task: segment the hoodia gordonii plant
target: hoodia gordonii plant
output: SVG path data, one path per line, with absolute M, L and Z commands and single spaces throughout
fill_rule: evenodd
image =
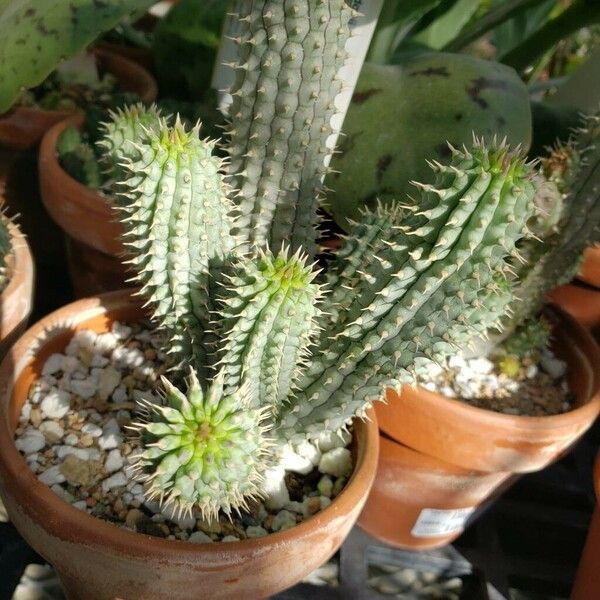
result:
M 8 225 L 10 221 L 8 217 L 0 210 L 0 292 L 4 289 L 8 283 L 9 278 L 8 265 L 8 260 L 12 252 L 11 238 Z
M 230 145 L 230 166 L 212 154 L 214 142 L 200 140 L 199 126 L 188 132 L 177 120 L 172 127 L 163 119 L 156 130 L 145 127 L 121 144 L 123 176 L 119 203 L 132 263 L 158 325 L 164 329 L 177 356 L 172 383 L 164 380 L 164 403 L 146 406 L 147 418 L 138 422 L 142 445 L 137 466 L 152 495 L 184 512 L 198 507 L 207 519 L 242 507 L 262 490 L 261 474 L 275 461 L 282 445 L 344 429 L 387 390 L 412 382 L 431 359 L 439 362 L 507 323 L 521 301 L 515 292 L 529 273 L 518 266 L 545 220 L 537 194 L 541 185 L 536 168 L 502 143 L 475 141 L 471 149 L 453 149 L 448 164 L 432 163 L 437 181 L 417 187 L 417 197 L 407 206 L 380 207 L 364 214 L 324 273 L 319 273 L 303 249 L 312 247 L 317 234 L 306 235 L 306 216 L 318 193 L 313 170 L 297 173 L 289 150 L 296 142 L 281 147 L 268 135 L 257 148 L 241 148 L 242 136 Z M 336 27 L 323 37 L 322 52 L 329 62 L 343 50 L 348 28 L 334 8 L 347 11 L 343 2 L 330 2 L 325 21 L 319 15 L 324 3 L 318 0 L 299 0 L 282 5 L 271 2 L 243 2 L 242 25 L 253 28 L 246 70 L 255 83 L 236 96 L 242 101 L 246 94 L 270 130 L 295 131 L 297 118 L 308 119 L 304 111 L 279 111 L 280 91 L 299 105 L 303 88 L 288 85 L 286 60 L 278 63 L 275 77 L 269 34 L 274 34 L 282 58 L 288 41 L 299 52 L 294 40 L 302 30 L 306 41 L 333 22 Z M 280 186 L 269 178 L 271 172 L 293 173 L 306 198 L 278 192 L 264 205 L 258 186 Z M 307 136 L 305 159 L 315 165 L 322 139 Z M 279 206 L 293 216 L 286 234 L 275 224 Z M 310 77 L 313 54 L 305 52 L 297 75 Z M 336 89 L 322 88 L 316 107 L 333 102 Z M 225 183 L 234 163 L 247 165 L 231 187 Z M 248 127 L 252 115 L 233 114 L 233 122 Z M 270 148 L 270 155 L 254 162 L 252 153 Z M 190 370 L 187 383 L 181 386 L 181 365 Z M 543 290 L 539 285 L 531 293 L 536 307 Z M 263 215 L 258 229 L 249 215 Z M 246 210 L 248 200 L 256 201 L 256 210 Z M 305 231 L 301 242 L 292 231 Z M 247 185 L 251 174 L 258 188 Z

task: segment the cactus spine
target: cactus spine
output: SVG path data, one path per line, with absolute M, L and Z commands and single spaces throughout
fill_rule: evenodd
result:
M 232 185 L 238 192 L 239 228 L 251 244 L 260 248 L 270 247 L 276 254 L 285 243 L 294 252 L 300 247 L 311 256 L 315 253 L 317 206 L 331 151 L 326 141 L 333 131 L 329 121 L 336 112 L 335 99 L 343 86 L 338 73 L 346 58 L 345 44 L 349 36 L 348 24 L 353 12 L 343 0 L 294 0 L 286 3 L 275 0 L 243 0 L 239 15 L 242 30 L 236 41 L 239 46 L 239 62 L 231 66 L 237 71 L 232 91 L 231 121 L 229 150 L 231 159 L 229 170 Z

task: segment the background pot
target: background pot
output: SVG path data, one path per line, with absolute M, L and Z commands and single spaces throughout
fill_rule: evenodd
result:
M 491 497 L 503 484 L 507 484 L 514 479 L 509 472 L 487 473 L 466 469 L 432 458 L 398 443 L 382 434 L 380 438 L 380 445 L 377 475 L 366 504 L 358 523 L 367 533 L 388 544 L 399 547 L 415 549 L 425 549 L 443 546 L 457 538 L 471 519 L 475 516 L 475 509 Z
M 600 598 L 600 491 L 600 453 L 598 453 L 595 461 L 593 474 L 596 503 L 585 544 L 577 571 L 573 588 L 571 595 L 571 600 L 589 600 L 595 598 Z
M 41 139 L 45 132 L 55 124 L 70 116 L 74 113 L 56 110 L 46 110 L 39 108 L 17 106 L 0 116 L 0 146 L 18 150 L 22 150 L 34 147 Z M 98 48 L 95 52 L 99 68 L 114 75 L 123 91 L 136 93 L 144 102 L 151 102 L 155 100 L 158 92 L 156 81 L 144 68 L 132 61 Z
M 111 200 L 99 192 L 82 184 L 70 176 L 60 165 L 56 150 L 57 141 L 64 129 L 72 125 L 83 128 L 83 115 L 77 115 L 53 126 L 44 137 L 40 146 L 39 163 L 40 191 L 43 203 L 54 221 L 61 227 L 67 236 L 69 270 L 71 275 L 75 296 L 82 297 L 93 295 L 103 292 L 123 288 L 125 284 L 126 270 L 120 257 L 125 253 L 121 242 L 122 228 L 113 211 Z
M 565 311 L 571 315 L 585 327 L 591 330 L 595 337 L 599 340 L 600 330 L 600 290 L 578 282 L 576 279 L 573 283 L 558 287 L 549 294 L 548 299 L 559 306 Z
M 375 408 L 380 428 L 388 440 L 382 439 L 377 479 L 359 523 L 370 533 L 392 544 L 408 547 L 432 547 L 442 545 L 454 539 L 479 505 L 506 487 L 521 473 L 539 470 L 565 453 L 591 425 L 600 411 L 600 350 L 589 333 L 570 316 L 554 307 L 544 313 L 553 326 L 553 351 L 568 364 L 570 386 L 576 397 L 576 407 L 567 413 L 544 417 L 514 416 L 481 409 L 418 387 L 405 386 L 400 394 L 388 390 L 387 404 L 376 403 Z M 425 535 L 413 535 L 419 532 L 419 518 Z M 383 510 L 387 516 L 385 520 L 376 515 Z
M 31 252 L 24 236 L 12 222 L 9 227 L 13 252 L 8 264 L 9 283 L 0 295 L 0 359 L 4 356 L 16 339 L 25 331 L 28 319 L 32 309 L 34 289 L 34 266 Z
M 586 249 L 581 267 L 576 278 L 596 288 L 600 288 L 600 246 L 596 245 L 597 246 L 591 246 Z
M 357 422 L 354 443 L 355 470 L 343 492 L 325 509 L 296 527 L 261 538 L 224 544 L 194 544 L 151 537 L 124 530 L 90 516 L 63 501 L 32 474 L 14 445 L 13 436 L 22 405 L 32 382 L 38 377 L 46 358 L 53 352 L 61 351 L 75 330 L 89 328 L 99 331 L 107 331 L 115 319 L 126 321 L 141 318 L 140 308 L 126 290 L 73 303 L 47 316 L 27 331 L 7 356 L 0 367 L 0 397 L 2 401 L 0 420 L 0 489 L 12 521 L 29 544 L 54 565 L 59 573 L 69 598 L 91 600 L 112 600 L 117 597 L 132 600 L 259 598 L 270 596 L 297 582 L 326 560 L 337 550 L 358 516 L 373 480 L 377 462 L 378 434 L 376 422 Z

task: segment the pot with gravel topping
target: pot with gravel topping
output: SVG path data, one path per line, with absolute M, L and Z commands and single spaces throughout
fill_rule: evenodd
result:
M 547 307 L 545 316 L 552 326 L 552 349 L 540 361 L 538 374 L 533 375 L 533 368 L 521 378 L 506 378 L 493 363 L 472 365 L 470 373 L 466 373 L 469 360 L 463 362 L 458 383 L 448 369 L 432 379 L 415 387 L 405 387 L 400 394 L 388 392 L 388 404 L 378 403 L 375 409 L 382 434 L 377 478 L 359 522 L 360 526 L 372 535 L 394 545 L 412 548 L 438 547 L 454 540 L 477 515 L 478 511 L 522 474 L 538 470 L 561 457 L 592 424 L 600 411 L 600 351 L 589 333 L 571 317 L 558 309 Z M 492 394 L 490 388 L 504 392 Z
M 138 438 L 127 427 L 134 417 L 138 400 L 156 400 L 157 377 L 164 369 L 160 335 L 142 319 L 143 313 L 127 290 L 73 303 L 40 320 L 17 342 L 0 368 L 4 413 L 0 422 L 0 489 L 12 521 L 29 543 L 56 568 L 69 598 L 195 598 L 268 597 L 300 580 L 335 552 L 357 517 L 373 480 L 377 458 L 377 428 L 374 420 L 355 423 L 351 438 L 322 437 L 314 444 L 306 443 L 287 448 L 279 465 L 273 465 L 267 475 L 267 494 L 237 513 L 208 521 L 199 511 L 185 514 L 160 506 L 147 495 L 148 487 L 129 477 Z

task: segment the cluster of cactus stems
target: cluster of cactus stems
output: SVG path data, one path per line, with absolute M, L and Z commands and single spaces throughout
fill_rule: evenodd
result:
M 385 389 L 410 383 L 434 361 L 439 363 L 495 329 L 506 328 L 511 314 L 535 312 L 547 288 L 556 284 L 595 231 L 598 149 L 582 157 L 565 203 L 582 205 L 551 220 L 539 205 L 539 170 L 503 143 L 475 140 L 471 149 L 452 149 L 447 164 L 431 163 L 437 177 L 434 185 L 417 185 L 415 197 L 364 214 L 323 273 L 311 262 L 315 246 L 317 205 L 328 154 L 326 142 L 340 84 L 336 74 L 343 63 L 351 11 L 342 0 L 292 0 L 284 3 L 265 0 L 241 1 L 238 77 L 234 88 L 228 160 L 214 156 L 214 141 L 200 139 L 199 125 L 190 130 L 155 113 L 119 112 L 107 126 L 105 146 L 119 172 L 119 207 L 132 267 L 157 324 L 167 333 L 175 367 L 170 376 L 179 388 L 164 380 L 164 403 L 146 406 L 147 416 L 138 423 L 142 443 L 138 466 L 153 495 L 183 511 L 200 510 L 207 519 L 245 507 L 249 499 L 261 495 L 261 473 L 276 460 L 280 445 L 318 437 L 321 433 L 341 431 L 384 395 Z M 542 256 L 537 265 L 521 265 L 524 256 Z

